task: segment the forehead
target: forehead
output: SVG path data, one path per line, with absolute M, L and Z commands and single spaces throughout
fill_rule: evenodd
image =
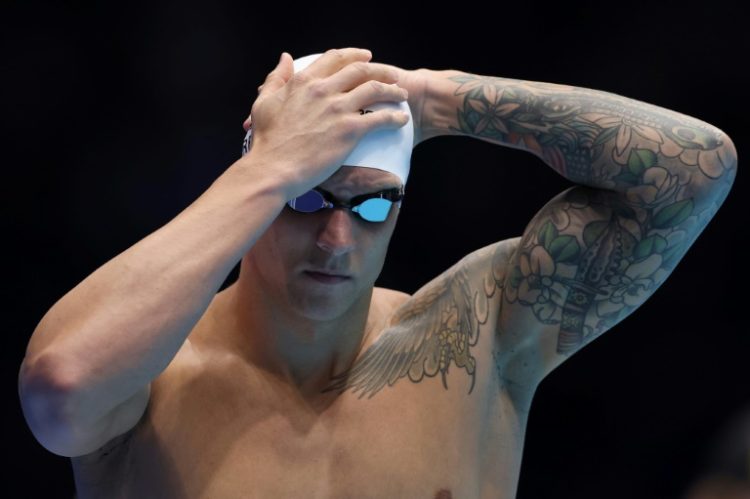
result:
M 401 183 L 399 177 L 392 173 L 373 168 L 348 166 L 341 167 L 330 177 L 318 186 L 330 192 L 355 194 L 375 192 L 381 190 L 400 187 Z

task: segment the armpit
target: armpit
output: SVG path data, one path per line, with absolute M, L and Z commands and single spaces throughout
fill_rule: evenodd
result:
M 98 464 L 107 459 L 113 458 L 112 456 L 123 453 L 126 451 L 138 426 L 138 424 L 124 433 L 113 438 L 104 445 L 95 451 L 85 455 L 70 458 L 75 465 L 88 466 Z

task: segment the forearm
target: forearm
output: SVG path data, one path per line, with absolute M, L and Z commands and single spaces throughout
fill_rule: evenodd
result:
M 252 246 L 282 209 L 284 201 L 273 181 L 249 174 L 235 163 L 196 200 L 167 224 L 103 265 L 64 296 L 47 312 L 32 335 L 26 353 L 27 376 L 38 380 L 48 376 L 50 386 L 66 387 L 69 396 L 59 398 L 68 404 L 75 400 L 75 415 L 60 409 L 71 417 L 96 419 L 149 383 L 167 367 L 233 267 Z M 34 372 L 35 366 L 44 366 L 44 374 Z
M 679 179 L 680 185 L 688 185 L 695 191 L 723 189 L 733 179 L 736 162 L 736 153 L 730 139 L 718 128 L 689 116 L 622 96 L 602 91 L 556 84 L 476 75 L 454 70 L 430 71 L 422 119 L 425 138 L 441 135 L 463 135 L 531 152 L 570 181 L 593 187 L 625 192 L 637 186 L 647 185 L 656 171 L 643 175 L 647 169 L 657 165 L 664 170 L 660 173 Z

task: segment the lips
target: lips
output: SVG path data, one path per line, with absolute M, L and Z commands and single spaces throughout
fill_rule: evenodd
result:
M 309 269 L 304 272 L 319 274 L 326 276 L 335 277 L 341 277 L 346 278 L 350 277 L 349 275 L 337 272 L 325 270 L 312 269 Z
M 344 275 L 331 274 L 326 272 L 306 270 L 304 274 L 313 279 L 319 282 L 327 284 L 334 284 L 344 282 L 350 279 L 350 276 Z

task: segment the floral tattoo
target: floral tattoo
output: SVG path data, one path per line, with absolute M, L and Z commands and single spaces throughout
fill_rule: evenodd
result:
M 505 301 L 531 308 L 536 319 L 544 325 L 559 325 L 557 352 L 568 355 L 618 322 L 645 301 L 662 284 L 726 198 L 736 173 L 736 155 L 725 143 L 725 135 L 715 127 L 691 117 L 611 93 L 562 85 L 460 74 L 447 78 L 457 84 L 453 95 L 462 99 L 455 108 L 456 118 L 449 131 L 531 151 L 567 179 L 579 184 L 553 199 L 535 216 L 526 230 L 506 284 Z

